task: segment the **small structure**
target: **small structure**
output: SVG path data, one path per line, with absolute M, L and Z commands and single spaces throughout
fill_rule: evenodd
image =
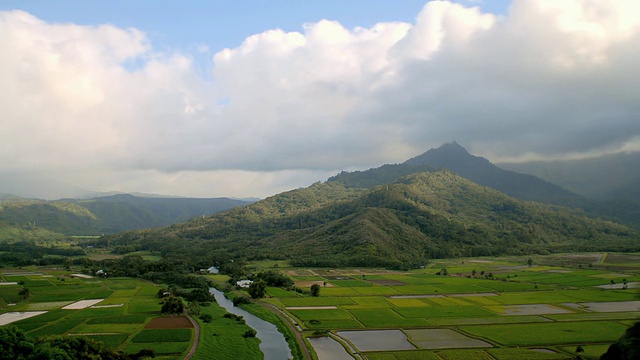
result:
M 219 274 L 219 268 L 213 266 L 207 269 L 205 270 L 210 274 Z
M 236 286 L 243 288 L 249 288 L 250 286 L 253 282 L 252 280 L 241 280 L 236 282 Z

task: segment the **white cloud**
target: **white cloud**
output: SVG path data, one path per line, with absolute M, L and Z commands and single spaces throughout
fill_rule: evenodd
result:
M 440 143 L 455 140 L 477 153 L 506 157 L 556 157 L 603 153 L 615 149 L 635 149 L 640 132 L 639 114 L 640 48 L 640 3 L 632 1 L 545 0 L 515 0 L 506 16 L 499 17 L 445 1 L 428 2 L 413 23 L 380 23 L 370 28 L 348 29 L 330 20 L 305 24 L 301 33 L 271 30 L 251 36 L 236 48 L 219 51 L 212 59 L 213 82 L 202 78 L 191 57 L 210 50 L 203 43 L 193 48 L 194 53 L 158 53 L 142 32 L 108 25 L 95 27 L 47 23 L 21 11 L 0 12 L 0 108 L 2 143 L 0 147 L 0 166 L 7 171 L 38 171 L 90 188 L 216 196 L 266 195 L 287 187 L 305 185 L 341 169 L 360 168 L 401 161 Z

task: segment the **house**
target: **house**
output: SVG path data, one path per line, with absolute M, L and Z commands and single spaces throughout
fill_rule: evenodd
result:
M 250 280 L 241 280 L 236 282 L 236 286 L 243 288 L 249 288 L 249 286 L 254 282 Z
M 219 268 L 213 266 L 207 269 L 208 273 L 213 274 L 219 274 Z

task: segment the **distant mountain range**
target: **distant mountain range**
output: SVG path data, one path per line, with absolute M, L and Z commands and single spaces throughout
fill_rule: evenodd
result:
M 578 195 L 535 177 L 501 169 L 482 158 L 471 155 L 458 144 L 452 143 L 429 151 L 401 164 L 387 165 L 365 171 L 343 172 L 322 183 L 276 195 L 251 205 L 168 227 L 117 234 L 103 239 L 105 243 L 135 245 L 140 248 L 207 259 L 223 253 L 255 259 L 270 258 L 288 258 L 294 265 L 317 266 L 360 266 L 415 267 L 433 257 L 520 254 L 589 250 L 640 250 L 637 240 L 638 232 L 625 226 L 587 216 L 579 207 L 590 202 Z
M 600 200 L 621 200 L 634 201 L 640 203 L 640 152 L 633 153 L 620 153 L 585 159 L 576 160 L 534 161 L 519 163 L 500 163 L 499 166 L 511 170 L 534 175 L 559 185 L 576 193 L 589 198 Z
M 28 199 L 10 195 L 0 196 L 0 240 L 20 236 L 28 238 L 43 233 L 65 235 L 96 235 L 109 234 L 122 231 L 170 225 L 177 222 L 186 221 L 197 216 L 206 216 L 239 206 L 246 205 L 253 202 L 223 198 L 213 198 L 207 199 L 167 197 L 143 197 L 126 194 L 113 195 L 86 199 L 66 199 L 51 201 Z

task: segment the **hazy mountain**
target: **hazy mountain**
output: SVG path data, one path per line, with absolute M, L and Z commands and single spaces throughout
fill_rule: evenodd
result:
M 315 184 L 308 188 L 283 193 L 245 207 L 169 227 L 118 234 L 104 239 L 112 244 L 136 244 L 141 248 L 205 258 L 221 251 L 252 259 L 271 258 L 289 258 L 295 265 L 350 266 L 389 266 L 394 267 L 415 266 L 433 257 L 539 253 L 563 251 L 596 250 L 624 250 L 640 248 L 636 240 L 638 233 L 621 225 L 589 218 L 569 210 L 530 202 L 521 202 L 497 191 L 474 183 L 451 172 L 442 171 L 411 174 L 392 183 L 368 189 L 347 187 L 336 181 Z
M 511 170 L 534 175 L 559 185 L 576 193 L 593 199 L 608 200 L 624 199 L 640 202 L 640 193 L 637 189 L 640 184 L 640 153 L 623 153 L 607 155 L 595 158 L 576 160 L 538 161 L 519 163 L 500 163 L 499 166 Z
M 97 235 L 121 231 L 169 225 L 176 222 L 185 221 L 197 216 L 208 215 L 251 203 L 245 201 L 222 198 L 201 199 L 193 198 L 140 197 L 126 194 L 115 195 L 88 199 L 68 199 L 51 201 L 28 199 L 11 196 L 2 196 L 0 203 L 0 226 L 7 235 L 2 238 L 15 236 L 17 229 L 24 231 L 46 230 L 50 232 L 68 235 Z

